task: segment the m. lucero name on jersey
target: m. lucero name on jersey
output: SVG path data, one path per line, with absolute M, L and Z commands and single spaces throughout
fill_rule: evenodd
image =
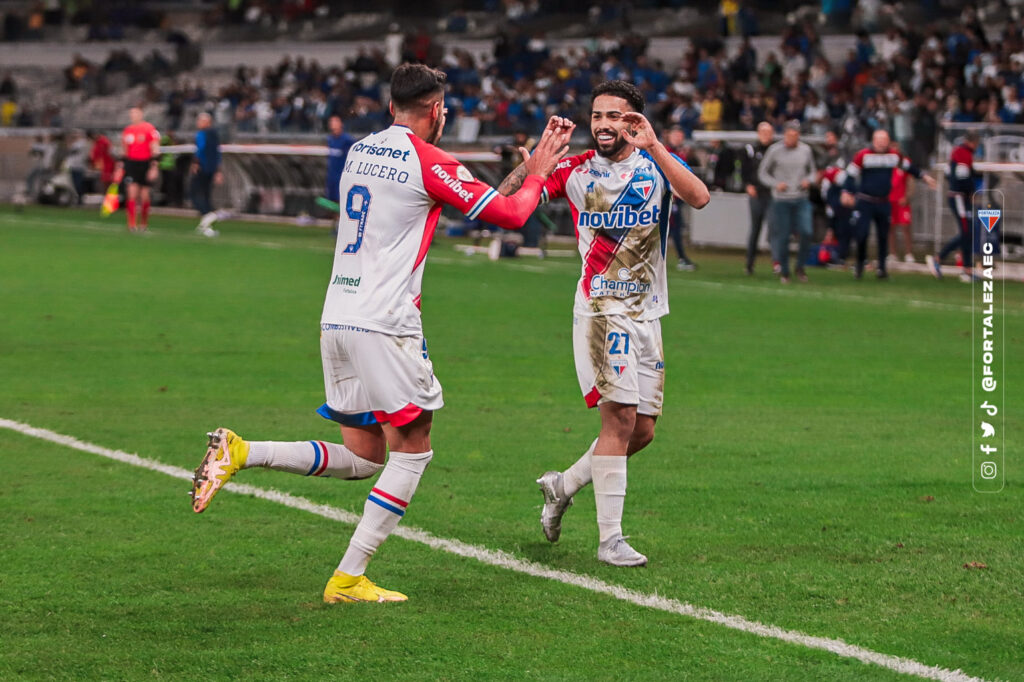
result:
M 590 297 L 614 296 L 622 299 L 637 294 L 645 294 L 651 292 L 651 284 L 647 282 L 641 282 L 631 279 L 632 272 L 624 267 L 619 269 L 617 273 L 618 279 L 610 279 L 606 275 L 599 273 L 592 275 L 590 279 Z
M 409 178 L 409 174 L 406 170 L 401 170 L 387 164 L 356 160 L 350 158 L 347 162 L 344 169 L 345 172 L 360 175 L 379 178 L 405 184 Z

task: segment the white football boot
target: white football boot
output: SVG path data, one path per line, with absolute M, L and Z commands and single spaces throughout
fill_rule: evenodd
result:
M 614 566 L 627 567 L 645 566 L 649 560 L 630 546 L 626 541 L 626 536 L 619 535 L 599 544 L 597 556 L 600 561 Z
M 573 498 L 565 496 L 561 472 L 555 471 L 548 471 L 536 480 L 544 497 L 544 503 L 541 516 L 542 529 L 548 541 L 554 543 L 560 538 L 561 520 L 567 508 L 573 504 Z

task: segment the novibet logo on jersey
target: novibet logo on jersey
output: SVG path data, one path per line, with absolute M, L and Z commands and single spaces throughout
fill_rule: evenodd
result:
M 629 228 L 641 225 L 647 225 L 659 222 L 660 207 L 656 205 L 650 209 L 639 211 L 629 204 L 621 204 L 609 212 L 595 211 L 580 211 L 578 219 L 578 227 L 583 227 L 613 229 L 620 228 Z

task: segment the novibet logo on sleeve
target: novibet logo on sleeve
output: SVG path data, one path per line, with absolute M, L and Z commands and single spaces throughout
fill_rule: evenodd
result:
M 1005 421 L 1003 415 L 1005 404 L 1004 368 L 1005 314 L 1003 259 L 999 236 L 1005 208 L 1005 198 L 1000 191 L 978 191 L 974 197 L 974 213 L 972 245 L 981 245 L 976 264 L 980 269 L 972 284 L 972 476 L 974 489 L 979 492 L 996 493 L 1003 489 L 1005 477 Z

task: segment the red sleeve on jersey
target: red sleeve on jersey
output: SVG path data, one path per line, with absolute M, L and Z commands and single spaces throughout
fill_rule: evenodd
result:
M 573 170 L 589 159 L 595 154 L 594 150 L 589 150 L 582 154 L 566 158 L 559 162 L 555 170 L 544 184 L 541 196 L 542 203 L 558 198 L 565 196 L 566 183 Z
M 480 219 L 507 229 L 517 229 L 523 225 L 536 207 L 539 199 L 542 180 L 537 176 L 528 176 L 520 190 L 511 196 L 505 197 L 487 184 L 474 178 L 470 172 L 451 155 L 410 133 L 410 137 L 418 155 L 425 190 L 433 200 L 455 207 L 471 219 Z
M 964 165 L 969 169 L 973 169 L 973 155 L 970 150 L 962 146 L 957 146 L 952 153 L 952 160 L 954 165 L 959 164 Z

